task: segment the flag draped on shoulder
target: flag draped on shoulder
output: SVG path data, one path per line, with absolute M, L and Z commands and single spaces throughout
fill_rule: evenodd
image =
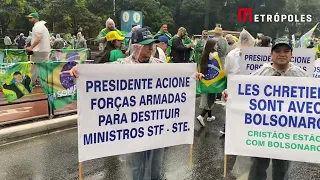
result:
M 213 53 L 211 53 L 209 57 L 208 64 L 207 72 L 203 78 L 198 81 L 197 86 L 197 94 L 210 93 L 221 93 L 227 86 L 227 81 L 225 73 L 223 69 L 222 64 L 217 52 Z M 200 69 L 200 66 L 198 66 L 198 69 Z

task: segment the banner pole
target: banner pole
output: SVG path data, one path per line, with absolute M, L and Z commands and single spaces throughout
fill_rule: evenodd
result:
M 225 155 L 224 158 L 224 178 L 226 178 L 227 174 L 227 155 Z
M 79 162 L 79 180 L 83 180 L 83 169 L 82 162 Z
M 193 144 L 191 144 L 190 147 L 189 160 L 189 171 L 192 171 L 193 165 Z

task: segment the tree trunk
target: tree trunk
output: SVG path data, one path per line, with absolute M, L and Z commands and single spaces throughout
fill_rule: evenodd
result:
M 209 29 L 209 25 L 210 19 L 209 20 L 210 8 L 210 0 L 206 0 L 205 5 L 205 18 L 204 29 L 208 30 Z

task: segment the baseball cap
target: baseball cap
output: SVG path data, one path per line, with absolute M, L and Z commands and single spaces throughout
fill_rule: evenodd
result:
M 120 35 L 117 31 L 111 31 L 107 33 L 106 37 L 107 41 L 110 41 L 117 40 L 121 41 L 125 39 L 125 37 Z
M 274 50 L 275 47 L 279 45 L 287 45 L 292 51 L 292 46 L 289 39 L 285 38 L 279 38 L 275 40 L 272 46 L 272 49 L 270 50 Z
M 39 14 L 35 12 L 33 13 L 32 13 L 25 17 L 29 18 L 32 18 L 39 19 Z
M 137 29 L 134 33 L 133 31 L 132 38 L 132 43 L 135 44 L 148 45 L 152 43 L 159 43 L 159 40 L 155 39 L 153 39 L 153 37 L 150 31 L 146 28 L 139 28 L 141 29 Z
M 166 36 L 161 36 L 158 38 L 159 42 L 161 42 L 167 44 L 168 46 L 172 46 L 169 44 L 169 38 Z
M 182 27 L 181 27 L 177 30 L 180 31 L 185 35 L 188 35 L 186 28 Z

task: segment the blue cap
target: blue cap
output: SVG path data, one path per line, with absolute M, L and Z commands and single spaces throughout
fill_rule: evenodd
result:
M 139 28 L 141 29 L 137 29 L 134 33 L 133 31 L 132 38 L 132 43 L 135 44 L 135 43 L 143 45 L 148 45 L 154 43 L 159 43 L 159 41 L 155 39 L 153 39 L 153 37 L 151 33 L 148 29 L 144 28 Z
M 169 38 L 166 36 L 160 36 L 158 39 L 159 41 L 168 45 L 168 46 L 172 46 L 169 44 Z

